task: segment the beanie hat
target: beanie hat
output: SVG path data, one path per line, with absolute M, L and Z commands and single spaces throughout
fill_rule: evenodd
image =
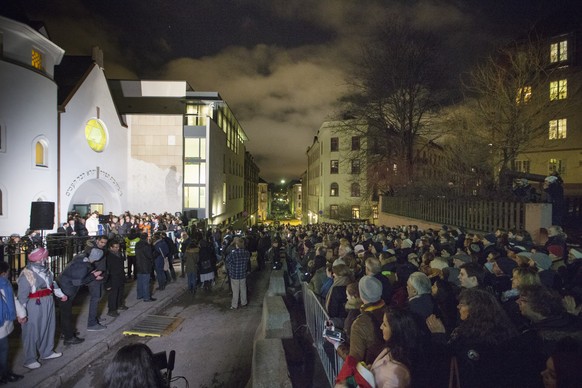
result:
M 361 252 L 365 251 L 365 249 L 363 245 L 359 244 L 354 247 L 354 252 L 357 254 Z
M 513 260 L 509 258 L 505 257 L 501 257 L 496 260 L 497 267 L 498 266 L 505 275 L 511 275 L 514 268 L 517 267 L 517 263 Z
M 492 244 L 496 243 L 497 240 L 494 234 L 488 234 L 484 236 L 484 238 L 485 240 Z
M 102 250 L 98 248 L 92 248 L 88 256 L 89 261 L 92 262 L 100 260 L 103 256 L 103 250 Z
M 413 243 L 410 239 L 406 239 L 402 241 L 401 246 L 402 249 L 409 248 L 411 248 L 413 244 Z
M 537 252 L 531 256 L 531 259 L 535 262 L 537 267 L 541 270 L 546 270 L 550 268 L 552 264 L 552 260 L 551 259 L 547 254 L 539 252 Z
M 366 275 L 361 278 L 359 282 L 359 290 L 361 299 L 368 303 L 374 303 L 380 300 L 382 295 L 382 284 L 379 280 L 372 276 Z
M 48 250 L 42 247 L 39 247 L 31 252 L 28 256 L 28 260 L 32 262 L 39 262 L 45 259 L 49 256 L 49 254 Z
M 467 263 L 472 262 L 472 257 L 465 253 L 460 253 L 453 256 L 452 257 L 453 260 L 459 260 L 463 262 L 463 263 Z

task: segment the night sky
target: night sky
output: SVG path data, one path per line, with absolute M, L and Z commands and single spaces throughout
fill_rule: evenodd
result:
M 247 146 L 261 170 L 261 177 L 268 181 L 298 178 L 307 167 L 306 151 L 322 122 L 332 118 L 339 112 L 337 100 L 348 92 L 346 78 L 353 69 L 353 59 L 361 55 L 361 48 L 374 28 L 397 18 L 403 18 L 413 26 L 434 31 L 446 39 L 444 54 L 449 60 L 451 78 L 455 79 L 489 49 L 526 29 L 532 23 L 561 5 L 563 0 L 302 0 L 13 0 L 30 19 L 44 22 L 52 40 L 71 55 L 89 55 L 94 44 L 104 50 L 106 76 L 113 78 L 186 80 L 197 91 L 218 91 L 235 113 L 250 138 Z

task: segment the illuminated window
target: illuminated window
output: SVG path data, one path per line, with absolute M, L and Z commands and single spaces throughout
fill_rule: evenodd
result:
M 356 159 L 351 161 L 351 173 L 354 174 L 360 174 L 360 160 Z
M 360 197 L 360 184 L 358 183 L 352 183 L 351 186 L 351 196 L 354 197 Z
M 352 151 L 356 151 L 360 150 L 360 137 L 356 136 L 354 137 L 352 137 Z
M 185 138 L 184 153 L 184 157 L 189 158 L 195 158 L 206 159 L 206 138 Z
M 42 54 L 39 52 L 33 49 L 32 50 L 31 61 L 31 65 L 35 68 L 41 70 L 43 69 L 43 65 Z
M 335 182 L 330 185 L 330 196 L 335 197 L 339 196 L 339 185 Z
M 556 159 L 553 158 L 549 160 L 548 169 L 548 170 L 550 174 L 555 173 L 557 173 L 561 175 L 565 175 L 566 171 L 565 161 L 564 160 Z
M 330 151 L 333 152 L 338 151 L 339 149 L 339 138 L 337 137 L 332 137 L 330 140 Z
M 223 188 L 222 193 L 223 201 L 222 201 L 224 205 L 227 201 L 227 184 L 225 183 L 223 183 Z
M 35 143 L 35 165 L 38 167 L 48 167 L 47 156 L 47 147 L 45 142 L 41 140 L 40 140 Z
M 197 163 L 186 163 L 184 167 L 184 184 L 206 184 L 206 173 L 205 169 L 206 163 L 202 162 L 203 163 Z
M 559 42 L 553 43 L 550 46 L 550 59 L 551 63 L 554 63 L 566 61 L 568 58 L 568 48 L 567 39 Z
M 353 205 L 351 211 L 352 209 L 352 218 L 355 219 L 360 219 L 360 207 L 356 205 Z
M 516 102 L 517 104 L 528 103 L 531 99 L 532 94 L 532 90 L 531 86 L 526 86 L 518 89 L 516 96 Z
M 530 161 L 528 160 L 516 160 L 514 163 L 514 170 L 519 172 L 528 173 L 530 172 Z
M 550 101 L 565 99 L 567 98 L 567 81 L 568 80 L 564 79 L 562 80 L 554 81 L 550 82 Z
M 567 119 L 559 119 L 555 120 L 549 120 L 549 140 L 564 139 L 567 137 Z
M 373 219 L 378 219 L 379 217 L 378 209 L 378 205 L 372 205 L 372 211 Z
M 330 163 L 330 174 L 338 174 L 339 172 L 339 161 L 337 160 L 331 160 Z
M 98 119 L 92 119 L 87 122 L 85 129 L 85 136 L 88 144 L 93 151 L 98 152 L 102 152 L 106 147 L 108 143 L 108 133 L 104 123 Z
M 202 209 L 206 207 L 205 204 L 206 199 L 205 192 L 205 187 L 195 187 L 189 186 L 191 187 L 184 187 L 184 206 L 187 208 L 195 208 Z
M 339 206 L 337 205 L 330 205 L 330 218 L 333 219 L 338 219 L 339 217 Z
M 399 174 L 398 173 L 398 168 L 397 163 L 393 163 L 393 168 L 392 168 L 394 176 L 395 175 Z

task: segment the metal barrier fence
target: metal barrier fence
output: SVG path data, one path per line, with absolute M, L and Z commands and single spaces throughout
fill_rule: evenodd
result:
M 324 347 L 326 341 L 323 337 L 324 324 L 330 318 L 316 295 L 308 288 L 307 283 L 302 282 L 302 292 L 304 303 L 306 322 L 308 328 L 311 334 L 315 348 L 316 348 L 330 385 L 330 388 L 334 386 L 336 378 L 343 364 L 343 360 L 338 355 L 332 345 Z
M 7 262 L 11 270 L 11 280 L 15 283 L 21 271 L 25 268 L 27 262 L 28 254 L 38 246 L 43 245 L 49 250 L 49 266 L 54 275 L 58 276 L 75 255 L 84 250 L 87 240 L 94 237 L 82 237 L 55 235 L 47 235 L 42 243 L 39 241 L 33 242 L 25 238 L 18 243 L 10 243 L 8 238 L 0 238 L 4 242 L 0 246 L 0 260 Z M 125 259 L 125 244 L 122 243 L 120 253 Z M 126 266 L 127 261 L 123 260 Z

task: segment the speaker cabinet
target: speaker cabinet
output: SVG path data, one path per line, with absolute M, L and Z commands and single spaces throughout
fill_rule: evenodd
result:
M 55 202 L 46 202 L 39 201 L 35 202 L 31 202 L 30 225 L 30 229 L 35 230 L 52 230 L 54 226 L 55 206 Z

